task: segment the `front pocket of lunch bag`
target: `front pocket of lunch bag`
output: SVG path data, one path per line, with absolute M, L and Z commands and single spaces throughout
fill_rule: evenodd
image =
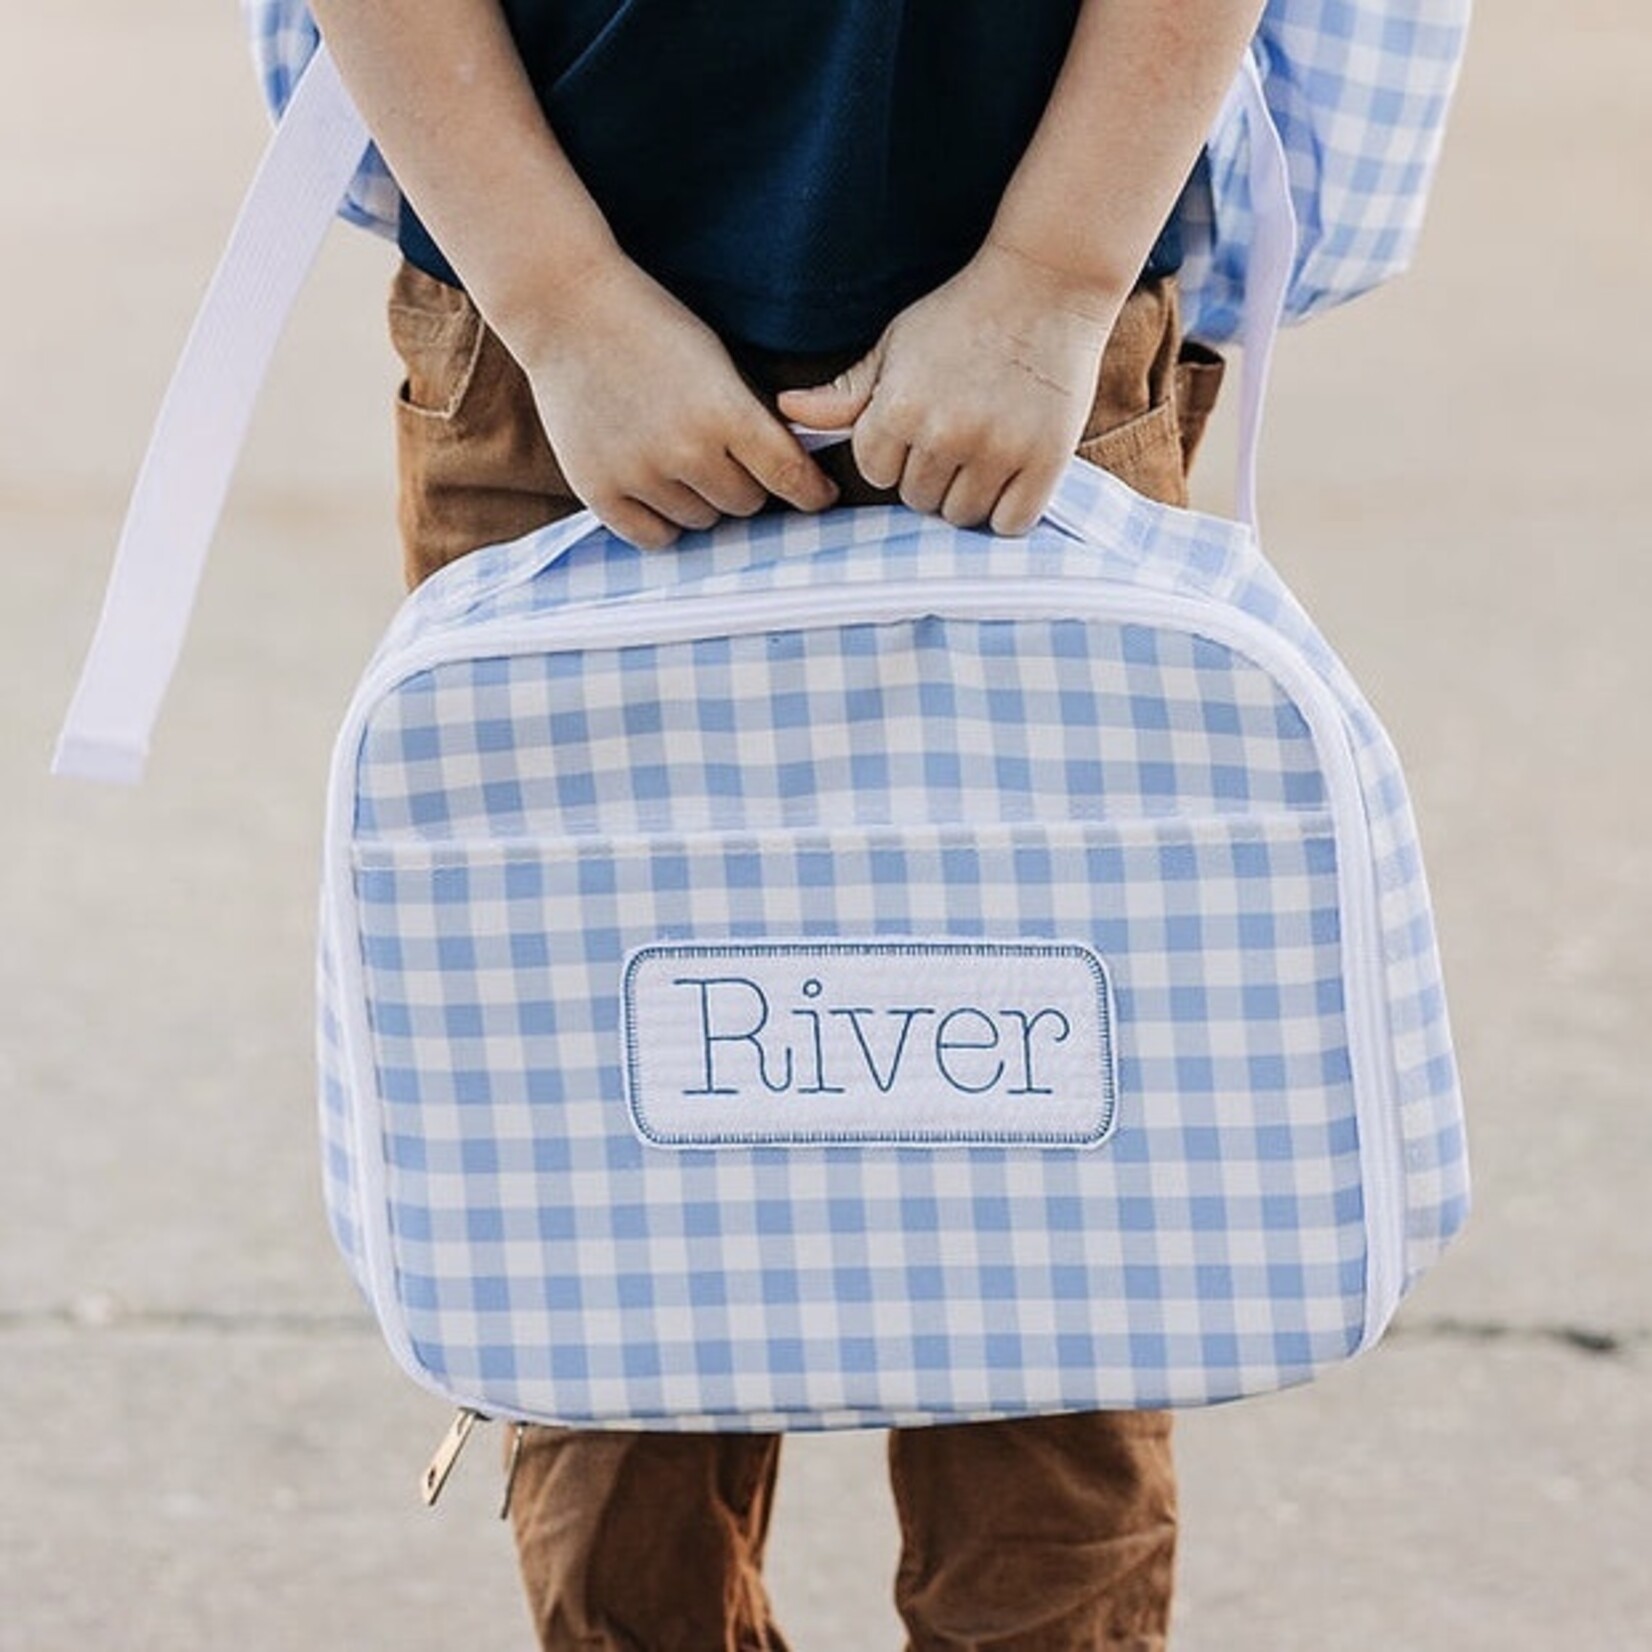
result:
M 1193 1338 L 1223 1369 L 1184 1380 L 1201 1397 L 1273 1384 L 1347 1350 L 1360 1334 L 1365 1246 L 1334 835 L 1324 813 L 1255 818 L 871 828 L 465 844 L 361 845 L 355 874 L 373 1073 L 387 1158 L 384 1213 L 409 1338 L 421 1361 L 451 1378 L 506 1360 L 527 1410 L 568 1411 L 552 1391 L 573 1337 L 586 1383 L 593 1338 L 656 1386 L 624 1380 L 591 1414 L 651 1415 L 653 1405 L 719 1411 L 719 1384 L 690 1396 L 697 1338 L 762 1344 L 779 1309 L 763 1279 L 781 1266 L 787 1315 L 825 1314 L 843 1337 L 904 1323 L 902 1347 L 944 1306 L 1002 1300 L 993 1335 L 1028 1335 L 1024 1363 L 1049 1375 L 1044 1401 L 1123 1404 L 1125 1395 L 1173 1396 Z M 1106 979 L 1091 1123 L 1063 1134 L 1038 1113 L 1063 1024 L 1088 958 Z M 626 975 L 639 955 L 667 959 L 654 988 L 677 997 L 680 1050 L 669 1131 L 649 1133 L 662 1096 L 636 1107 L 636 1013 Z M 938 1399 L 917 1366 L 887 1391 L 828 1357 L 832 1380 L 782 1405 L 1001 1405 L 991 1378 Z M 1165 1369 L 1080 1380 L 1048 1339 L 1107 1332 Z M 771 1127 L 681 1128 L 699 1103 L 731 1088 L 768 1113 Z M 937 1085 L 912 1089 L 927 1135 L 916 1141 L 901 1084 L 939 1069 L 957 1083 L 958 1129 L 934 1118 Z M 975 982 L 952 966 L 967 949 L 1028 960 Z M 833 1110 L 854 1084 L 889 1123 L 884 1135 Z M 678 1366 L 684 1390 L 667 1401 L 657 1384 Z M 1066 1239 L 1033 1232 L 1055 1211 Z M 926 972 L 926 950 L 953 962 Z
M 852 1007 L 856 980 L 877 974 L 879 994 L 910 998 L 935 977 L 923 945 L 1067 945 L 1097 959 L 1111 1005 L 1122 1094 L 1238 1093 L 1320 1082 L 1335 1063 L 1302 1042 L 1302 1027 L 1342 1038 L 1342 956 L 1335 841 L 1329 816 L 1306 811 L 1267 818 L 861 827 L 468 844 L 367 844 L 357 850 L 357 896 L 382 1092 L 416 1084 L 425 1105 L 439 1092 L 461 1104 L 468 1087 L 532 1089 L 534 1073 L 555 1068 L 568 1103 L 624 1101 L 627 1026 L 640 1038 L 634 954 L 697 948 L 730 975 L 748 949 L 860 948 L 828 961 L 838 972 L 804 1003 L 753 997 L 748 1015 L 705 1005 L 696 1019 L 752 1069 L 766 1089 L 797 1107 L 807 1070 L 821 1095 L 838 1087 L 811 1051 L 794 1049 L 780 1017 L 804 1027 Z M 965 980 L 934 983 L 957 999 Z M 803 968 L 794 996 L 821 971 Z M 753 1017 L 766 1021 L 763 1035 L 744 1030 Z M 839 1014 L 851 1042 L 860 1024 Z

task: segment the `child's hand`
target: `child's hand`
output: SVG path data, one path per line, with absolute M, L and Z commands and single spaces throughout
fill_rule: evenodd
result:
M 708 528 L 724 515 L 751 516 L 773 495 L 802 511 L 823 510 L 836 500 L 838 489 L 746 385 L 715 334 L 637 266 L 623 259 L 605 265 L 535 320 L 530 339 L 518 329 L 505 338 L 529 377 L 546 434 L 572 489 L 614 532 L 646 550 L 672 544 L 682 529 Z
M 1101 354 L 1125 295 L 1106 296 L 991 240 L 960 273 L 895 317 L 873 350 L 829 386 L 785 393 L 779 400 L 783 415 L 823 430 L 853 427 L 852 445 L 859 470 L 874 486 L 897 487 L 904 503 L 963 527 L 989 523 L 999 534 L 1024 534 L 1040 515 L 1080 437 L 1093 402 Z

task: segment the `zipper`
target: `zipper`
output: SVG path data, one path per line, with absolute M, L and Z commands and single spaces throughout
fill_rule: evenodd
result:
M 477 1425 L 491 1419 L 471 1407 L 461 1406 L 420 1477 L 420 1493 L 426 1507 L 433 1508 L 439 1499 Z M 521 1421 L 511 1422 L 502 1496 L 497 1518 L 502 1521 L 509 1517 L 522 1454 L 527 1424 Z
M 534 836 L 453 837 L 365 842 L 352 847 L 352 866 L 359 871 L 391 867 L 441 867 L 600 844 L 606 855 L 617 861 L 653 853 L 662 841 L 695 849 L 735 842 L 763 848 L 791 845 L 801 838 L 810 842 L 897 834 L 929 843 L 959 831 L 976 841 L 1009 838 L 1029 828 L 1060 832 L 1068 830 L 1126 846 L 1156 845 L 1169 832 L 1194 843 L 1231 841 L 1237 826 L 1268 834 L 1286 833 L 1321 837 L 1336 830 L 1330 811 L 1284 809 L 1249 813 L 1149 816 L 1124 819 L 1078 817 L 1060 822 L 1005 820 L 979 823 L 936 821 L 905 825 L 895 821 L 825 823 L 800 827 L 777 823 L 750 826 L 641 829 L 613 833 Z
M 442 1493 L 477 1424 L 487 1419 L 470 1407 L 460 1407 L 421 1476 L 420 1488 L 422 1498 L 427 1507 L 434 1507 Z
M 653 645 L 781 630 L 818 630 L 850 624 L 892 624 L 929 617 L 984 620 L 1093 620 L 1163 626 L 1229 646 L 1271 677 L 1304 713 L 1329 790 L 1336 840 L 1349 1043 L 1365 1199 L 1366 1265 L 1365 1315 L 1357 1352 L 1376 1342 L 1399 1300 L 1403 1283 L 1404 1197 L 1391 1045 L 1386 1024 L 1385 968 L 1368 822 L 1346 719 L 1334 692 L 1267 623 L 1223 600 L 1072 578 L 955 579 L 905 580 L 845 589 L 791 588 L 709 596 L 653 592 L 598 606 L 512 617 L 425 634 L 370 668 L 351 701 L 332 758 L 325 840 L 332 920 L 343 943 L 351 884 L 350 849 L 353 820 L 344 818 L 364 728 L 373 707 L 399 684 L 427 670 L 462 659 Z M 383 1206 L 382 1171 L 365 1111 L 358 1118 L 358 1220 L 371 1294 L 391 1349 L 410 1375 L 432 1386 L 401 1326 L 387 1232 L 365 1212 Z M 338 945 L 346 1004 L 364 1002 L 358 950 Z M 346 1057 L 354 1072 L 365 1071 L 366 1028 L 343 1028 Z

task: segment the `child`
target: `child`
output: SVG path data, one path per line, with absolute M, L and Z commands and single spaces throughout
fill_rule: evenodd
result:
M 806 512 L 881 497 L 1007 535 L 1031 526 L 1074 447 L 1143 491 L 1175 503 L 1214 385 L 1178 364 L 1173 206 L 1262 9 L 1257 0 L 449 0 L 315 1 L 339 65 L 409 201 L 390 322 L 409 374 L 400 405 L 401 510 L 410 581 L 479 545 L 521 534 L 585 503 L 615 532 L 647 549 L 774 501 Z M 904 1541 L 896 1597 L 916 1652 L 1057 1652 L 1166 1644 L 1175 1539 L 1174 1483 L 1165 1415 L 1101 1413 L 893 1432 L 889 1460 Z M 772 1436 L 591 1433 L 532 1428 L 524 1439 L 511 1502 L 523 1572 L 542 1646 L 596 1652 L 756 1652 L 785 1646 L 769 1616 L 759 1570 L 780 1441 Z M 810 458 L 786 421 L 849 432 L 848 448 Z

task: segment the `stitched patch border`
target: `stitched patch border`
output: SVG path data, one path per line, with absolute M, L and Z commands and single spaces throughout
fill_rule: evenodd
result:
M 1098 1148 L 1117 1123 L 1118 1091 L 1114 998 L 1108 968 L 1094 949 L 1077 942 L 894 937 L 865 940 L 656 942 L 632 950 L 623 964 L 621 1002 L 626 1100 L 633 1129 L 646 1144 L 667 1148 L 835 1146 Z M 957 1004 L 838 1003 L 822 978 L 848 964 L 859 1000 L 881 964 L 903 998 L 957 990 L 961 964 L 979 983 Z M 1058 985 L 1060 1003 L 986 1007 L 971 1000 L 1007 997 L 1008 985 Z M 685 1017 L 699 1033 L 693 1074 L 682 1065 L 680 1042 Z M 743 1046 L 745 1084 L 733 1084 L 720 1045 Z M 1053 1051 L 1071 1039 L 1075 1048 L 1059 1052 L 1063 1084 L 1040 1084 Z M 666 985 L 681 989 L 673 1014 L 662 1017 L 657 995 Z M 1011 1125 L 1004 1122 L 1005 1103 L 1023 1105 L 1029 1116 Z M 782 1014 L 796 1043 L 777 1031 L 762 1039 Z M 675 1035 L 674 1047 L 662 1056 L 660 1034 Z M 770 997 L 796 981 L 779 1009 Z M 668 967 L 701 972 L 666 977 Z M 739 1012 L 745 1024 L 722 1019 Z

